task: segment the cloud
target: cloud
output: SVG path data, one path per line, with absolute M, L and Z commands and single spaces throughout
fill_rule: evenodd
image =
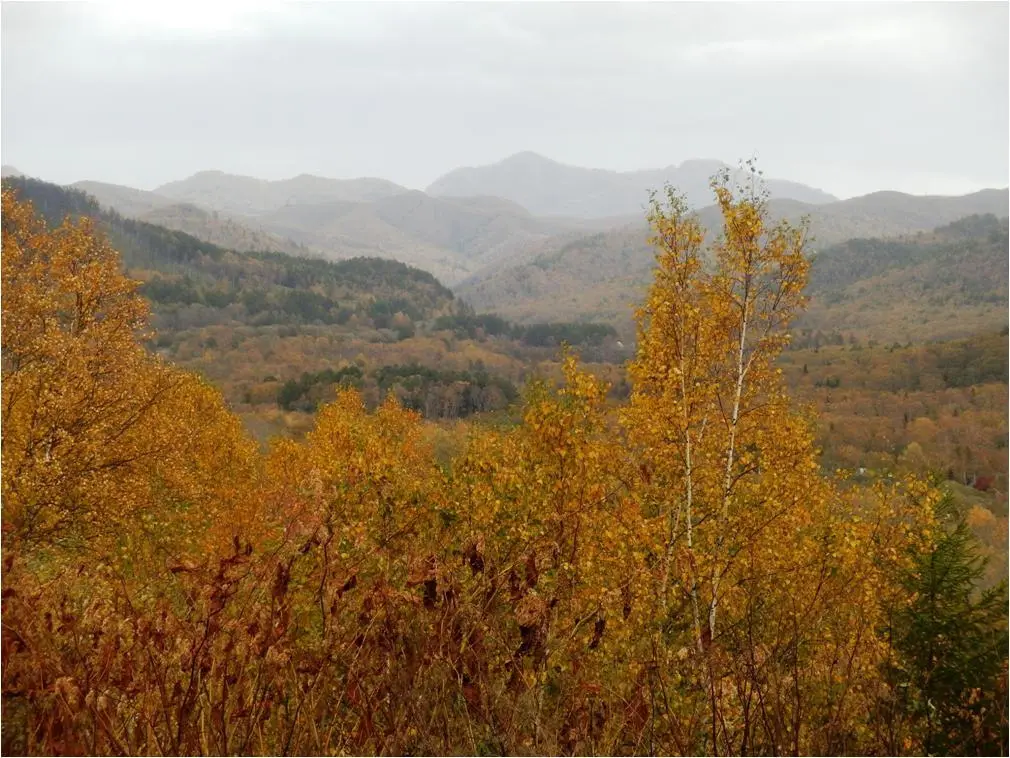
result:
M 137 2 L 118 6 L 42 3 L 3 4 L 2 79 L 4 161 L 53 180 L 101 179 L 148 187 L 209 167 L 276 179 L 305 172 L 339 176 L 372 175 L 420 188 L 453 167 L 491 162 L 522 150 L 534 150 L 568 163 L 617 169 L 656 167 L 699 156 L 734 161 L 757 151 L 768 174 L 796 179 L 845 195 L 885 188 L 919 191 L 1007 184 L 1007 3 L 542 3 L 328 3 L 157 5 Z
M 133 2 L 119 2 L 97 5 L 95 17 L 97 32 L 113 37 L 139 38 L 184 36 L 217 38 L 223 35 L 252 36 L 265 34 L 269 28 L 270 21 L 278 17 L 283 18 L 283 10 L 276 5 L 244 2 L 193 2 L 189 0 L 178 0 L 174 4 Z
M 923 49 L 921 31 L 902 24 L 892 22 L 864 28 L 856 27 L 841 30 L 802 35 L 717 41 L 684 48 L 683 57 L 687 60 L 699 63 L 713 63 L 722 62 L 738 67 L 831 64 L 859 65 L 879 62 L 882 57 L 900 64 L 921 57 L 915 54 Z

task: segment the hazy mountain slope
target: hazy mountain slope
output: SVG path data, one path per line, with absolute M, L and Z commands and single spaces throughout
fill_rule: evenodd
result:
M 1009 214 L 1010 194 L 1007 189 L 988 189 L 962 196 L 918 196 L 895 192 L 879 192 L 830 204 L 817 206 L 803 206 L 785 201 L 771 200 L 770 209 L 773 216 L 798 221 L 804 213 L 811 217 L 811 230 L 818 244 L 831 244 L 856 237 L 874 237 L 893 236 L 929 230 L 973 214 L 991 214 L 1001 217 Z M 710 219 L 714 209 L 709 209 Z
M 526 248 L 569 230 L 575 230 L 582 234 L 596 227 L 596 222 L 562 218 L 537 218 L 511 201 L 491 197 L 435 198 L 421 192 L 412 191 L 366 203 L 340 201 L 316 204 L 290 204 L 258 217 L 257 222 L 273 233 L 294 239 L 333 259 L 365 254 L 390 257 L 431 271 L 448 284 L 457 282 L 480 267 L 501 258 L 516 260 Z
M 185 179 L 168 183 L 156 188 L 155 193 L 175 200 L 196 204 L 209 209 L 235 214 L 258 215 L 276 210 L 287 205 L 312 204 L 341 201 L 366 202 L 406 192 L 405 188 L 383 179 L 363 178 L 348 180 L 331 179 L 309 175 L 303 175 L 285 180 L 272 181 L 228 174 L 218 171 L 203 171 Z
M 254 228 L 251 221 L 246 224 L 189 203 L 179 203 L 156 193 L 125 186 L 95 181 L 79 181 L 70 186 L 88 193 L 102 205 L 111 209 L 124 216 L 144 221 L 189 234 L 201 240 L 229 249 L 241 251 L 274 251 L 304 255 L 311 251 L 288 239 Z
M 102 205 L 112 209 L 125 216 L 136 217 L 156 209 L 173 205 L 174 201 L 156 193 L 122 185 L 96 181 L 85 180 L 72 183 L 71 188 L 82 190 L 92 196 Z
M 519 320 L 531 321 L 558 318 L 611 320 L 628 335 L 633 321 L 630 307 L 641 299 L 651 279 L 654 252 L 647 242 L 649 233 L 645 222 L 599 234 L 556 238 L 528 249 L 524 255 L 485 267 L 454 287 L 457 293 L 479 310 L 494 310 Z M 817 242 L 814 249 L 823 251 L 822 260 L 827 260 L 830 246 L 847 238 L 908 234 L 928 230 L 970 214 L 990 213 L 1007 216 L 1008 190 L 998 190 L 951 198 L 907 196 L 896 193 L 881 193 L 813 208 L 789 201 L 772 201 L 771 216 L 796 219 L 808 212 Z M 717 208 L 699 210 L 699 216 L 711 232 L 720 222 Z M 964 275 L 956 269 L 933 269 L 936 278 L 954 277 L 953 281 L 961 281 Z M 858 271 L 861 264 L 850 260 L 848 264 Z M 990 263 L 979 263 L 983 271 Z M 938 286 L 947 286 L 947 281 L 939 281 Z
M 709 178 L 726 165 L 719 161 L 701 160 L 687 161 L 680 165 L 655 170 L 619 172 L 564 165 L 531 152 L 524 152 L 512 156 L 496 164 L 473 168 L 459 168 L 439 178 L 427 188 L 428 194 L 439 196 L 463 196 L 486 195 L 502 197 L 518 203 L 535 215 L 564 215 L 580 217 L 597 217 L 639 213 L 647 203 L 649 189 L 660 189 L 668 182 L 682 190 L 691 205 L 696 206 L 710 202 Z M 834 196 L 795 182 L 772 179 L 767 182 L 773 196 L 792 199 L 813 204 L 834 201 Z
M 502 259 L 518 259 L 529 246 L 566 231 L 588 232 L 626 221 L 620 218 L 586 219 L 536 216 L 508 199 L 493 197 L 436 198 L 377 179 L 342 181 L 304 175 L 290 180 L 274 182 L 210 171 L 162 186 L 153 192 L 101 182 L 81 181 L 73 186 L 91 193 L 102 204 L 128 216 L 184 232 L 220 246 L 238 250 L 273 250 L 295 254 L 313 252 L 335 261 L 361 255 L 386 257 L 424 268 L 448 283 L 455 283 L 483 265 Z
M 200 239 L 228 249 L 239 251 L 273 251 L 296 255 L 308 255 L 313 253 L 307 246 L 299 244 L 288 238 L 240 223 L 225 215 L 209 211 L 189 203 L 180 203 L 160 207 L 137 216 L 139 220 L 184 232 Z
M 60 224 L 66 216 L 92 218 L 118 252 L 129 273 L 147 281 L 142 291 L 154 302 L 156 314 L 176 316 L 173 328 L 229 322 L 264 324 L 343 323 L 358 313 L 363 318 L 376 311 L 376 303 L 389 301 L 386 316 L 401 311 L 413 313 L 412 318 L 429 319 L 452 312 L 453 294 L 430 274 L 394 261 L 367 259 L 333 262 L 269 252 L 247 253 L 227 250 L 177 231 L 128 218 L 102 208 L 94 199 L 82 191 L 24 178 L 4 180 L 4 186 L 14 188 L 22 199 L 29 200 L 50 225 Z
M 484 258 L 502 246 L 519 246 L 571 230 L 588 231 L 593 227 L 579 219 L 556 217 L 535 217 L 524 208 L 510 201 L 494 197 L 437 198 L 421 192 L 413 192 L 384 199 L 374 202 L 377 215 L 388 223 L 417 238 L 464 255 L 468 261 L 482 262 Z
M 319 204 L 288 205 L 258 218 L 261 224 L 273 233 L 286 236 L 319 252 L 328 259 L 337 260 L 363 255 L 391 258 L 429 271 L 448 284 L 458 281 L 472 271 L 464 257 L 457 253 L 417 239 L 383 220 L 376 212 L 374 205 L 369 203 L 332 202 Z
M 0 169 L 0 177 L 4 178 L 13 177 L 20 177 L 25 175 L 15 167 L 8 165 L 3 165 Z
M 639 300 L 650 280 L 654 261 L 652 248 L 647 244 L 648 230 L 644 224 L 636 224 L 600 233 L 556 238 L 528 248 L 517 263 L 509 260 L 486 267 L 455 287 L 457 294 L 479 310 L 500 312 L 521 321 L 550 320 L 565 312 L 565 319 L 601 319 L 627 322 L 633 303 Z

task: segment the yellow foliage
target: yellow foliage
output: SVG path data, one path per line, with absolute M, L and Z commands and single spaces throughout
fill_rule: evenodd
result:
M 18 543 L 75 545 L 107 555 L 130 556 L 143 542 L 171 547 L 172 556 L 206 549 L 207 530 L 235 515 L 232 511 L 248 503 L 247 488 L 256 470 L 255 451 L 236 418 L 226 411 L 218 392 L 193 376 L 182 373 L 150 356 L 138 342 L 146 323 L 146 305 L 118 270 L 118 256 L 85 220 L 51 231 L 7 190 L 3 195 L 3 514 L 5 547 Z
M 768 225 L 761 197 L 729 190 L 725 178 L 713 186 L 724 220 L 724 236 L 707 250 L 701 228 L 675 196 L 652 210 L 658 269 L 641 321 L 631 401 L 616 414 L 607 409 L 608 386 L 564 354 L 560 389 L 536 382 L 526 392 L 522 422 L 513 428 L 431 427 L 390 397 L 374 413 L 349 389 L 322 408 L 302 441 L 279 439 L 261 456 L 214 389 L 147 354 L 140 343 L 146 313 L 132 283 L 119 274 L 115 252 L 85 223 L 48 230 L 6 191 L 3 197 L 3 403 L 4 691 L 19 702 L 3 729 L 23 736 L 22 752 L 221 754 L 876 753 L 886 744 L 873 715 L 888 691 L 882 668 L 890 653 L 881 603 L 906 601 L 895 574 L 932 540 L 937 492 L 914 478 L 851 489 L 820 474 L 810 423 L 793 410 L 776 366 L 808 272 L 803 229 Z M 298 426 L 308 417 L 278 413 L 272 424 Z M 983 515 L 972 513 L 977 530 L 990 527 Z

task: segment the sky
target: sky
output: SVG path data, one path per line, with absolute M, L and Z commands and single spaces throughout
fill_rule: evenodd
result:
M 420 190 L 453 167 L 490 164 L 520 151 L 533 151 L 563 163 L 616 170 L 658 168 L 698 157 L 736 162 L 755 155 L 766 175 L 803 182 L 845 198 L 887 188 L 917 194 L 961 194 L 987 187 L 1006 187 L 1008 183 L 1008 2 L 906 3 L 396 3 L 150 3 L 132 0 L 123 4 L 3 2 L 0 56 L 0 147 L 3 163 L 50 181 L 100 180 L 149 189 L 207 168 L 277 180 L 305 173 L 342 178 L 374 175 Z

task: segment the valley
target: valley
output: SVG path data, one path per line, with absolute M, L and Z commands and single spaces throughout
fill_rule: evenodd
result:
M 635 312 L 652 277 L 655 260 L 646 223 L 617 215 L 587 218 L 534 215 L 511 199 L 448 194 L 466 176 L 476 191 L 501 190 L 501 175 L 521 184 L 575 181 L 563 171 L 548 172 L 539 157 L 519 156 L 483 173 L 452 173 L 435 188 L 445 196 L 412 191 L 381 180 L 329 180 L 306 176 L 276 183 L 209 172 L 147 192 L 88 181 L 64 188 L 13 174 L 6 179 L 54 225 L 68 215 L 93 217 L 123 256 L 124 268 L 152 304 L 157 354 L 210 378 L 260 439 L 279 433 L 298 436 L 311 427 L 313 410 L 340 386 L 357 386 L 373 408 L 390 391 L 431 419 L 503 418 L 532 377 L 558 377 L 561 343 L 572 345 L 594 371 L 610 380 L 615 400 L 628 394 L 624 365 L 635 349 Z M 1005 377 L 1008 259 L 1007 190 L 946 198 L 880 193 L 844 201 L 816 195 L 817 206 L 773 194 L 776 188 L 811 198 L 811 192 L 783 182 L 770 183 L 769 215 L 795 223 L 806 216 L 814 243 L 808 302 L 781 362 L 792 391 L 817 408 L 826 464 L 852 468 L 950 470 L 963 466 L 963 444 L 909 438 L 903 431 L 921 418 L 952 427 L 973 439 L 975 471 L 962 470 L 962 483 L 989 478 L 995 498 L 1007 499 L 1007 458 L 993 441 L 1006 433 L 996 418 L 1006 408 Z M 992 369 L 966 381 L 924 380 L 907 365 L 938 353 L 960 355 L 958 346 L 977 343 Z M 994 400 L 993 416 L 974 414 L 953 397 L 970 389 Z M 874 396 L 873 408 L 889 408 L 888 432 L 866 432 L 876 416 L 859 398 Z M 705 205 L 695 211 L 710 235 L 720 233 L 718 209 Z M 927 448 L 913 467 L 905 451 L 912 441 Z M 915 394 L 915 402 L 882 401 L 886 393 Z M 879 383 L 865 384 L 871 365 Z M 893 427 L 900 407 L 902 428 Z

